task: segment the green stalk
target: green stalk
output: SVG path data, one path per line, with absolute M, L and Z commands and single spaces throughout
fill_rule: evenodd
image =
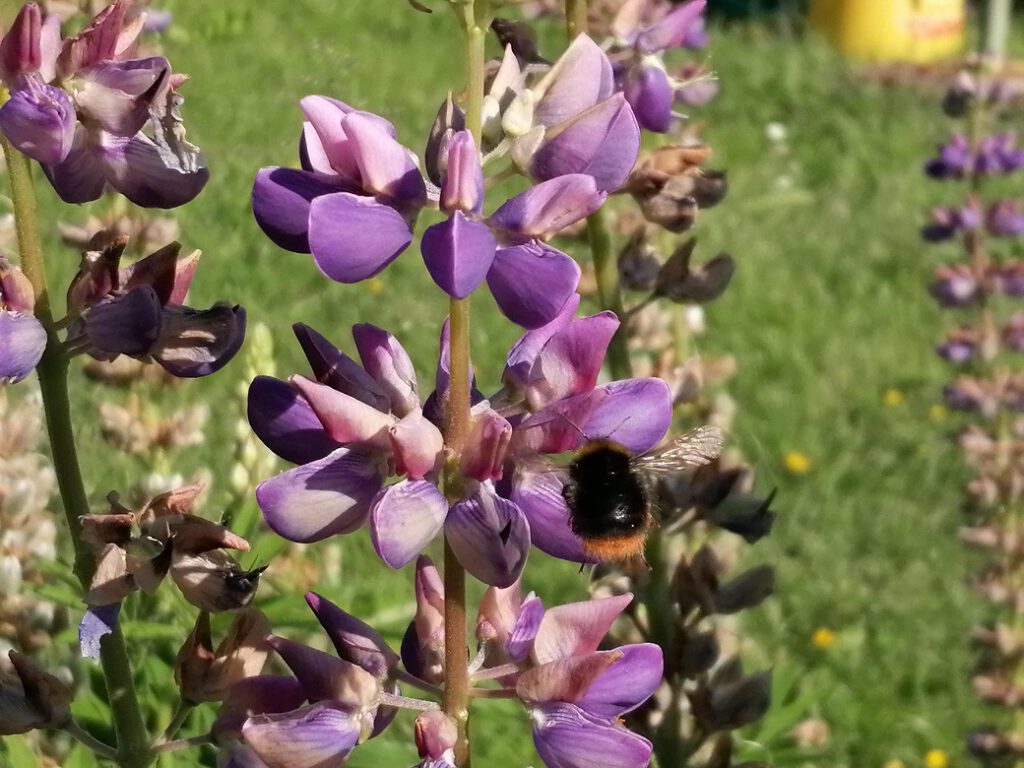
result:
M 445 629 L 445 686 L 442 701 L 443 710 L 457 724 L 458 736 L 454 751 L 456 768 L 469 768 L 471 761 L 469 734 L 469 713 L 471 690 L 467 636 L 466 575 L 446 538 L 444 545 Z M 471 320 L 470 299 L 450 299 L 450 387 L 444 427 L 445 444 L 458 456 L 464 448 L 471 424 L 470 336 Z M 465 108 L 467 125 L 477 147 L 481 147 L 481 130 L 485 75 L 485 35 L 490 22 L 489 0 L 462 0 L 456 7 L 463 35 L 464 63 L 467 83 Z M 457 459 L 446 468 L 445 491 L 453 501 L 462 496 Z
M 566 0 L 565 9 L 565 13 L 568 37 L 570 41 L 580 34 L 588 32 L 588 15 L 587 0 Z
M 43 255 L 40 241 L 34 193 L 29 160 L 3 139 L 2 143 L 8 169 L 22 269 L 32 284 L 36 296 L 35 315 L 46 331 L 47 345 L 37 369 L 54 467 L 75 554 L 74 570 L 84 590 L 88 588 L 95 567 L 93 558 L 81 538 L 80 516 L 89 513 L 89 504 L 83 481 L 75 443 L 67 380 L 67 361 L 62 353 L 50 303 Z M 118 764 L 123 768 L 147 768 L 152 762 L 148 735 L 136 694 L 127 652 L 120 628 L 116 629 L 101 642 L 101 662 L 118 742 Z
M 624 315 L 617 262 L 613 253 L 610 233 L 603 209 L 599 209 L 587 218 L 588 237 L 597 285 L 600 305 L 605 309 L 613 312 L 621 319 Z M 617 380 L 632 378 L 632 368 L 624 326 L 620 328 L 610 343 L 606 358 L 612 377 Z M 587 0 L 565 0 L 566 32 L 571 42 L 575 37 L 588 31 Z
M 984 52 L 994 59 L 996 67 L 1001 68 L 1005 60 L 1012 16 L 1012 0 L 988 0 L 984 34 Z

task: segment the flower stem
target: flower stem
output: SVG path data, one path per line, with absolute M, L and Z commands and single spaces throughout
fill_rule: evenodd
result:
M 80 726 L 78 723 L 72 720 L 67 723 L 64 727 L 64 731 L 97 755 L 109 759 L 114 759 L 118 756 L 116 749 L 97 739 Z
M 8 168 L 22 270 L 32 284 L 36 296 L 35 315 L 47 333 L 46 349 L 37 368 L 53 462 L 75 555 L 74 570 L 83 588 L 87 589 L 94 570 L 93 558 L 81 539 L 80 515 L 89 514 L 89 504 L 83 481 L 75 443 L 67 380 L 67 361 L 62 352 L 49 300 L 44 259 L 41 246 L 29 160 L 3 139 L 2 144 Z M 101 661 L 118 743 L 118 764 L 124 768 L 147 768 L 152 762 L 148 736 L 136 694 L 130 665 L 122 633 L 119 626 L 101 642 Z
M 587 0 L 566 0 L 565 5 L 565 14 L 567 31 L 570 41 L 580 34 L 587 32 L 588 28 L 588 4 Z
M 588 237 L 597 285 L 600 305 L 605 309 L 613 312 L 621 319 L 626 318 L 620 289 L 618 266 L 613 254 L 611 238 L 604 210 L 599 208 L 587 218 Z M 613 379 L 632 378 L 632 367 L 628 349 L 624 323 L 611 341 L 606 357 Z M 566 32 L 571 42 L 575 37 L 588 31 L 587 0 L 565 0 Z
M 444 544 L 445 630 L 445 682 L 442 709 L 456 724 L 458 734 L 454 750 L 455 768 L 469 768 L 471 761 L 469 734 L 470 675 L 467 638 L 466 575 L 447 539 Z M 444 429 L 445 444 L 457 457 L 464 448 L 471 424 L 470 302 L 468 298 L 450 300 L 450 382 Z M 466 123 L 477 147 L 481 147 L 481 136 L 485 73 L 485 35 L 490 22 L 490 5 L 488 0 L 461 0 L 455 7 L 463 34 L 464 64 L 467 84 L 465 101 Z M 445 488 L 451 500 L 457 500 L 462 483 L 458 476 L 457 461 L 452 461 L 446 474 Z
M 600 304 L 605 309 L 610 310 L 621 318 L 625 316 L 619 282 L 618 266 L 612 252 L 611 239 L 604 210 L 599 208 L 587 218 L 587 227 L 592 259 L 594 266 Z M 612 339 L 608 349 L 607 358 L 612 378 L 617 380 L 631 378 L 633 374 L 624 325 L 620 327 Z
M 173 714 L 170 722 L 162 735 L 154 744 L 154 748 L 170 741 L 184 724 L 195 705 L 183 698 L 179 698 L 177 706 Z

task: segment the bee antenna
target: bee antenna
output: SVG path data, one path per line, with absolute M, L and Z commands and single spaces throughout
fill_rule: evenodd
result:
M 565 414 L 561 413 L 559 417 L 575 430 L 582 437 L 584 441 L 590 441 L 592 438 Z

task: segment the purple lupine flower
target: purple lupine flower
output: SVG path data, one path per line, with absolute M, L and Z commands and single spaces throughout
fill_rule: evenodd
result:
M 1002 133 L 987 137 L 980 142 L 977 147 L 972 147 L 970 140 L 963 134 L 954 131 L 950 142 L 939 146 L 937 156 L 926 163 L 925 168 L 926 173 L 936 179 L 959 179 L 972 175 L 992 176 L 1008 174 L 1024 167 L 1024 149 L 1016 147 L 1016 136 L 1012 132 Z
M 427 202 L 426 187 L 412 154 L 395 139 L 396 131 L 390 123 L 377 115 L 356 110 L 340 101 L 321 96 L 308 96 L 300 102 L 306 117 L 300 143 L 301 169 L 267 167 L 260 170 L 253 185 L 252 206 L 256 221 L 271 240 L 284 249 L 300 253 L 311 253 L 319 269 L 334 281 L 352 284 L 378 274 L 412 242 L 412 227 L 418 212 Z
M 16 383 L 27 377 L 40 361 L 47 343 L 46 331 L 32 313 L 34 309 L 34 292 L 28 278 L 0 255 L 0 384 Z
M 1016 237 L 1024 235 L 1024 210 L 1022 210 L 1021 202 L 1017 200 L 1003 200 L 995 203 L 989 207 L 986 213 L 986 227 L 992 235 L 1005 237 Z
M 950 332 L 945 340 L 936 346 L 936 351 L 939 356 L 953 363 L 964 363 L 972 359 L 977 353 L 980 342 L 979 335 L 973 328 L 961 328 Z
M 929 242 L 939 242 L 951 239 L 962 233 L 972 231 L 978 228 L 983 223 L 983 214 L 979 203 L 975 200 L 969 200 L 962 208 L 940 207 L 933 209 L 931 222 L 921 229 L 922 238 Z
M 506 456 L 507 468 L 497 488 L 520 507 L 528 519 L 533 544 L 550 555 L 578 562 L 593 562 L 569 524 L 569 509 L 562 494 L 567 477 L 536 458 L 578 449 L 588 439 L 605 439 L 620 444 L 632 453 L 642 453 L 654 447 L 663 438 L 671 422 L 671 392 L 661 379 L 632 379 L 597 385 L 597 378 L 608 345 L 620 322 L 610 311 L 584 318 L 574 318 L 578 297 L 549 325 L 527 333 L 510 349 L 503 378 L 505 390 L 500 397 L 515 403 L 502 409 L 514 426 Z
M 993 290 L 1008 296 L 1018 298 L 1024 297 L 1024 262 L 1018 261 L 1010 261 L 994 268 L 992 276 Z
M 198 148 L 186 141 L 178 109 L 182 99 L 175 91 L 188 78 L 174 74 L 168 61 L 161 57 L 135 58 L 144 17 L 127 22 L 124 0 L 117 0 L 94 18 L 82 31 L 60 43 L 59 20 L 53 13 L 42 20 L 38 5 L 27 3 L 0 44 L 0 75 L 11 90 L 11 97 L 0 109 L 0 129 L 13 145 L 40 164 L 58 195 L 66 202 L 80 203 L 97 199 L 108 185 L 141 207 L 176 207 L 194 198 L 210 177 Z
M 673 103 L 678 97 L 684 104 L 688 93 L 680 93 L 687 83 L 669 75 L 663 57 L 665 52 L 679 47 L 700 48 L 707 43 L 703 20 L 706 0 L 693 0 L 670 10 L 670 5 L 646 0 L 631 0 L 621 6 L 612 24 L 612 30 L 622 54 L 617 56 L 616 82 L 630 104 L 641 127 L 659 133 L 668 132 L 676 117 L 673 111 Z M 696 95 L 698 100 L 708 93 Z
M 393 568 L 407 563 L 441 530 L 448 505 L 433 480 L 444 454 L 440 430 L 422 415 L 412 361 L 394 337 L 373 325 L 365 324 L 352 328 L 362 367 L 313 330 L 301 324 L 294 327 L 316 380 L 294 375 L 288 383 L 261 375 L 250 386 L 248 411 L 250 423 L 261 440 L 280 457 L 301 465 L 262 483 L 257 489 L 257 499 L 271 529 L 291 541 L 309 542 L 356 530 L 368 521 L 377 552 Z M 404 479 L 385 488 L 384 480 L 395 473 Z
M 981 288 L 973 272 L 969 266 L 960 264 L 946 265 L 935 268 L 935 279 L 929 287 L 929 291 L 942 307 L 951 308 L 968 306 L 977 301 Z
M 588 436 L 612 440 L 637 453 L 650 449 L 662 439 L 671 419 L 671 395 L 665 383 L 655 379 L 637 379 L 597 386 L 597 377 L 608 344 L 619 323 L 611 312 L 573 320 L 579 298 L 575 294 L 550 324 L 524 335 L 509 353 L 504 388 L 492 401 L 476 396 L 468 440 L 459 459 L 465 481 L 463 497 L 450 504 L 436 486 L 444 450 L 439 429 L 448 389 L 447 334 L 443 332 L 434 392 L 421 407 L 410 359 L 392 335 L 367 324 L 353 328 L 362 367 L 309 328 L 295 327 L 317 380 L 294 376 L 287 382 L 259 376 L 249 388 L 249 420 L 255 432 L 272 451 L 300 466 L 261 483 L 256 497 L 271 529 L 292 541 L 309 542 L 354 531 L 368 523 L 374 547 L 385 562 L 395 568 L 410 562 L 443 528 L 456 554 L 469 573 L 490 584 L 507 585 L 515 581 L 524 566 L 530 542 L 550 554 L 579 562 L 591 562 L 569 524 L 569 510 L 560 492 L 566 478 L 538 457 L 577 449 Z M 385 486 L 386 479 L 398 476 L 400 481 Z
M 68 332 L 68 341 L 81 347 L 98 360 L 114 360 L 121 354 L 146 361 L 152 359 L 174 376 L 191 378 L 209 375 L 226 365 L 240 349 L 245 334 L 246 314 L 242 307 L 219 302 L 206 310 L 195 310 L 183 304 L 201 254 L 197 251 L 181 256 L 179 243 L 175 242 L 126 267 L 119 266 L 128 238 L 122 238 L 105 250 L 85 253 L 80 268 L 69 289 L 68 310 L 75 319 Z
M 581 271 L 571 258 L 543 242 L 545 238 L 588 215 L 599 207 L 606 196 L 598 191 L 591 176 L 576 174 L 557 177 L 533 187 L 505 203 L 488 220 L 481 217 L 484 199 L 484 176 L 471 134 L 461 130 L 450 139 L 438 204 L 449 218 L 428 228 L 423 234 L 422 251 L 427 268 L 437 285 L 454 298 L 466 298 L 485 278 L 503 314 L 523 327 L 537 327 L 550 321 L 576 291 Z

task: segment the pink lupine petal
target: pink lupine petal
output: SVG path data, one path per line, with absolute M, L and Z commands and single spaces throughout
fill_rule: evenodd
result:
M 547 610 L 542 620 L 540 628 L 534 642 L 532 657 L 539 665 L 569 656 L 591 653 L 597 649 L 616 619 L 632 601 L 633 595 L 627 594 L 556 606 Z

